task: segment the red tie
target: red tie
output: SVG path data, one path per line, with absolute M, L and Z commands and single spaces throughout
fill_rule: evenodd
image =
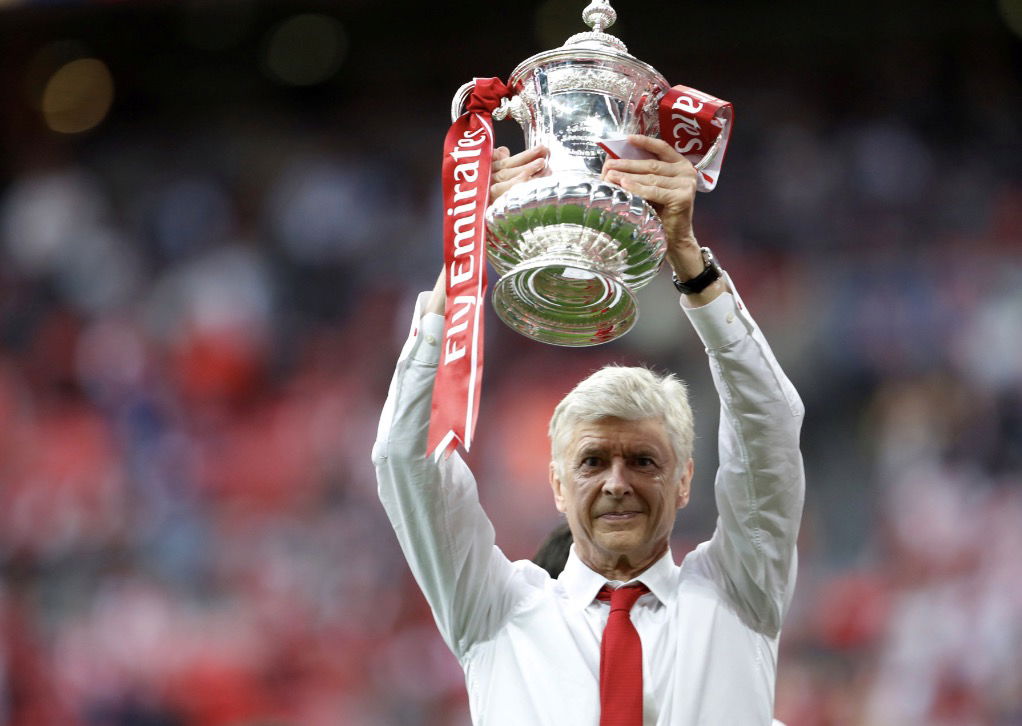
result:
M 600 726 L 643 726 L 642 651 L 640 639 L 630 617 L 630 610 L 639 597 L 649 591 L 645 585 L 639 584 L 615 589 L 604 586 L 596 597 L 602 601 L 610 601 L 611 609 L 601 642 L 600 681 Z

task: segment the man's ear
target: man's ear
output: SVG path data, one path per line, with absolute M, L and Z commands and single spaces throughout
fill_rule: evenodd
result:
M 557 472 L 557 467 L 555 462 L 551 461 L 549 467 L 549 480 L 553 493 L 556 508 L 560 513 L 566 513 L 566 504 L 564 498 L 561 480 Z
M 688 504 L 690 495 L 692 481 L 694 473 L 694 460 L 690 457 L 681 471 L 679 485 L 677 500 L 677 509 L 683 508 Z

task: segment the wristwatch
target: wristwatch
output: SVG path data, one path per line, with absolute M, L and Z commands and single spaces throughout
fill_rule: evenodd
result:
M 689 280 L 683 281 L 677 277 L 676 273 L 672 273 L 672 280 L 675 287 L 680 293 L 687 295 L 699 293 L 722 276 L 722 271 L 709 247 L 704 246 L 700 248 L 705 267 L 702 272 Z

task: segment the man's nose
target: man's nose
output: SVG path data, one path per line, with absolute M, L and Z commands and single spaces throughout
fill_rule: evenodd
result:
M 615 459 L 607 470 L 602 489 L 604 494 L 617 498 L 624 496 L 631 491 L 627 469 L 625 462 L 620 459 Z

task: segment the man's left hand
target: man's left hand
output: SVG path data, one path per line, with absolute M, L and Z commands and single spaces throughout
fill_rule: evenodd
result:
M 608 158 L 603 166 L 602 178 L 619 185 L 649 202 L 660 216 L 665 232 L 668 246 L 667 259 L 680 279 L 687 280 L 699 275 L 705 267 L 692 227 L 693 211 L 696 189 L 696 170 L 692 164 L 663 140 L 642 135 L 628 135 L 629 143 L 654 155 L 655 159 L 633 160 Z

